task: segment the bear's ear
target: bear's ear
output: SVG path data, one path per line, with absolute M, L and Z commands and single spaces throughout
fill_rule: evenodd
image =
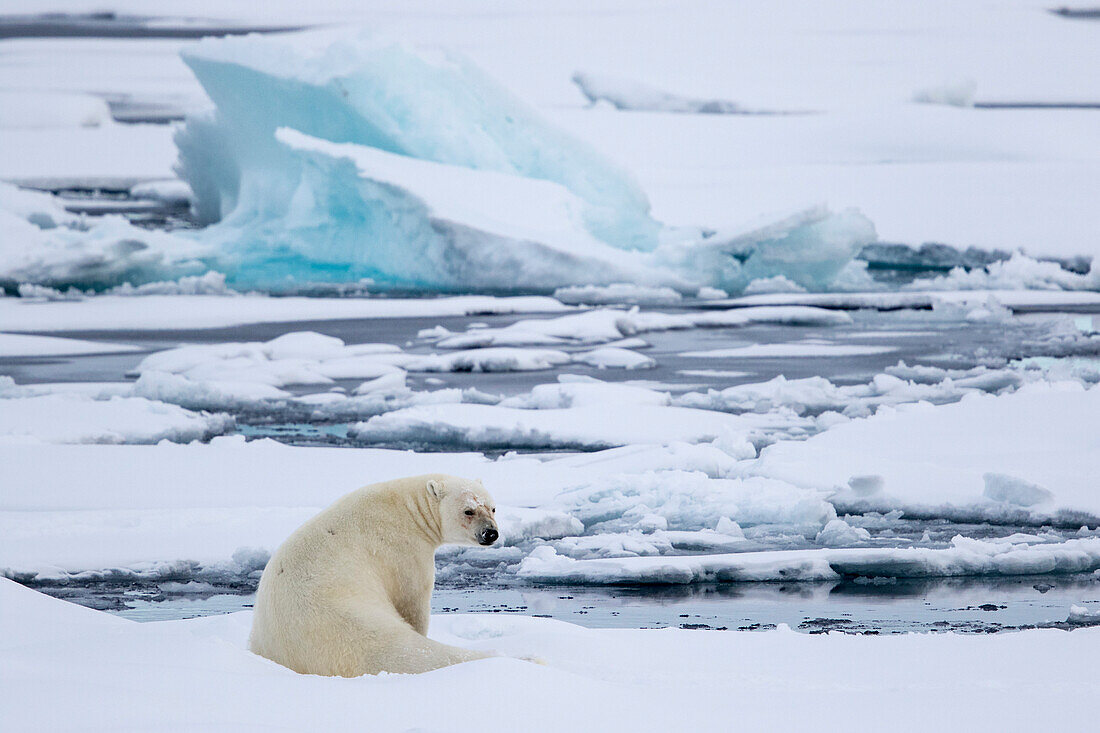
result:
M 443 494 L 443 487 L 442 483 L 433 479 L 427 482 L 427 489 L 430 494 L 437 499 L 441 499 Z

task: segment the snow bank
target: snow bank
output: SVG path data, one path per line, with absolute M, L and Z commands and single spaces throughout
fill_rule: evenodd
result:
M 548 619 L 499 614 L 433 616 L 430 636 L 446 643 L 500 652 L 503 656 L 418 675 L 386 675 L 349 680 L 298 675 L 246 651 L 250 612 L 182 621 L 137 623 L 40 595 L 9 581 L 0 580 L 0 701 L 16 729 L 53 730 L 81 726 L 108 729 L 141 728 L 153 719 L 161 729 L 239 729 L 242 720 L 256 727 L 361 731 L 366 710 L 375 730 L 465 731 L 485 726 L 476 716 L 456 716 L 455 700 L 474 700 L 492 688 L 494 724 L 501 729 L 547 733 L 578 728 L 578 720 L 610 733 L 658 730 L 726 731 L 734 718 L 748 727 L 839 731 L 874 727 L 888 718 L 901 733 L 918 733 L 936 724 L 948 708 L 958 729 L 1073 727 L 1092 713 L 1094 685 L 1088 661 L 1100 646 L 1098 630 L 1038 630 L 996 635 L 915 634 L 878 637 L 796 634 L 787 629 L 762 633 L 679 630 L 595 630 Z M 820 714 L 853 689 L 861 690 L 862 701 L 840 717 Z M 26 700 L 55 699 L 64 703 L 28 707 Z M 178 705 L 180 690 L 187 690 L 189 705 Z M 515 657 L 538 657 L 542 666 Z M 105 697 L 129 704 L 102 704 Z
M 1100 496 L 1092 478 L 1100 473 L 1100 387 L 1084 388 L 1078 383 L 1037 383 L 1024 385 L 1014 393 L 1001 396 L 970 394 L 955 404 L 936 406 L 924 403 L 894 408 L 881 407 L 874 416 L 839 424 L 801 443 L 781 443 L 764 449 L 750 472 L 788 481 L 796 485 L 836 491 L 831 500 L 842 511 L 903 509 L 908 516 L 935 516 L 959 519 L 993 518 L 1030 522 L 1057 521 L 1075 526 L 1100 523 Z M 858 477 L 877 477 L 863 492 L 853 482 Z

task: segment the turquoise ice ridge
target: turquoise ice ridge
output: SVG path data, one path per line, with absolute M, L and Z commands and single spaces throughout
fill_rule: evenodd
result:
M 190 118 L 177 136 L 179 173 L 195 192 L 197 216 L 209 226 L 196 235 L 217 254 L 209 261 L 234 287 L 289 291 L 320 283 L 349 283 L 369 279 L 376 288 L 440 291 L 549 291 L 560 286 L 622 282 L 668 286 L 690 293 L 704 285 L 739 291 L 753 279 L 781 275 L 810 290 L 828 289 L 874 235 L 872 224 L 856 212 L 808 211 L 766 226 L 703 236 L 701 229 L 668 229 L 652 218 L 647 197 L 631 176 L 584 143 L 555 128 L 469 62 L 443 51 L 426 51 L 362 36 L 321 42 L 253 37 L 206 40 L 182 54 L 216 106 L 214 111 Z

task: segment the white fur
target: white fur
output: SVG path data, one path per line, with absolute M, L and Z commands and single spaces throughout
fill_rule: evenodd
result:
M 493 501 L 480 482 L 444 475 L 427 475 L 373 484 L 344 496 L 294 532 L 273 555 L 262 576 L 256 596 L 250 650 L 301 673 L 351 677 L 382 672 L 417 673 L 494 655 L 441 644 L 427 638 L 436 548 L 445 543 L 477 545 L 477 534 L 487 528 L 496 529 Z

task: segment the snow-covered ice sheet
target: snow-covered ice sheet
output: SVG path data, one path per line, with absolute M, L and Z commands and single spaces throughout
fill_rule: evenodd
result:
M 0 298 L 0 321 L 8 331 L 106 331 L 215 328 L 254 323 L 283 323 L 301 321 L 377 318 L 424 317 L 456 315 L 551 312 L 567 310 L 565 306 L 552 298 L 537 296 L 500 297 L 486 296 L 463 296 L 409 299 L 391 298 L 324 298 L 243 296 L 239 297 L 150 295 L 137 301 L 129 297 L 105 295 L 77 302 L 34 302 L 18 298 Z
M 974 540 L 959 536 L 946 548 L 817 549 L 651 557 L 626 557 L 578 560 L 559 554 L 550 546 L 537 548 L 519 565 L 518 576 L 534 582 L 564 584 L 667 584 L 762 581 L 817 581 L 834 580 L 844 576 L 909 578 L 978 575 L 1026 575 L 1088 573 L 1100 568 L 1100 538 L 1075 539 L 1053 544 L 1036 544 Z
M 589 630 L 558 621 L 502 614 L 434 616 L 429 635 L 443 642 L 499 652 L 506 656 L 451 667 L 425 674 L 337 679 L 298 675 L 246 651 L 250 612 L 191 620 L 140 624 L 69 604 L 0 579 L 0 703 L 19 730 L 51 730 L 76 725 L 109 728 L 144 727 L 154 718 L 162 730 L 206 729 L 220 731 L 267 727 L 361 730 L 368 719 L 373 730 L 475 731 L 485 729 L 485 717 L 462 703 L 494 692 L 488 707 L 497 728 L 541 732 L 595 726 L 607 731 L 669 730 L 726 731 L 734 718 L 749 727 L 841 731 L 876 726 L 888 718 L 895 730 L 916 733 L 943 724 L 949 713 L 951 729 L 1073 727 L 1091 715 L 1095 684 L 1087 661 L 1100 643 L 1098 630 L 1039 630 L 997 635 L 901 635 L 889 637 L 797 634 L 786 628 L 765 633 L 670 630 Z M 821 715 L 854 688 L 861 691 L 862 701 L 841 715 Z M 51 705 L 26 705 L 26 700 L 54 699 Z M 544 666 L 514 658 L 535 655 Z M 180 690 L 187 690 L 188 705 L 178 705 Z M 102 704 L 105 698 L 128 704 Z
M 91 128 L 112 123 L 109 107 L 103 100 L 89 95 L 29 92 L 0 91 L 0 129 L 51 128 Z
M 814 533 L 835 515 L 816 491 L 799 489 L 763 479 L 745 480 L 735 502 L 723 494 L 728 485 L 707 478 L 731 473 L 736 462 L 728 453 L 708 445 L 635 446 L 592 454 L 568 455 L 545 461 L 519 455 L 492 460 L 478 453 L 418 453 L 394 450 L 290 447 L 272 441 L 222 437 L 204 445 L 0 445 L 0 457 L 7 469 L 0 489 L 0 566 L 5 574 L 52 577 L 83 573 L 160 577 L 163 573 L 218 577 L 251 572 L 252 566 L 232 559 L 244 547 L 246 556 L 273 551 L 301 522 L 342 495 L 367 483 L 427 472 L 443 472 L 483 479 L 499 503 L 506 545 L 519 538 L 558 537 L 584 530 L 579 516 L 595 519 L 588 511 L 574 516 L 583 503 L 606 523 L 620 516 L 619 529 L 642 526 L 644 517 L 628 513 L 639 504 L 622 498 L 624 487 L 646 485 L 647 514 L 663 514 L 670 528 L 714 528 L 708 509 L 719 508 L 731 522 L 784 521 L 790 517 L 815 526 Z M 676 475 L 657 474 L 639 483 L 621 474 L 679 469 Z M 754 499 L 753 485 L 770 489 Z M 578 490 L 555 500 L 567 486 Z
M 521 409 L 491 405 L 458 404 L 415 406 L 378 415 L 353 427 L 350 432 L 355 437 L 373 442 L 396 442 L 485 449 L 514 448 L 573 448 L 594 449 L 635 444 L 666 444 L 672 442 L 710 442 L 719 438 L 736 436 L 736 443 L 774 432 L 785 434 L 803 433 L 813 425 L 812 421 L 784 412 L 766 415 L 733 416 L 706 410 L 638 404 L 609 411 L 605 406 L 585 406 L 566 409 Z
M 117 353 L 137 350 L 137 347 L 131 345 L 53 337 L 0 333 L 0 357 L 52 356 L 65 355 Z
M 781 375 L 767 382 L 742 384 L 719 390 L 686 393 L 676 398 L 675 405 L 733 412 L 763 412 L 783 407 L 800 414 L 816 414 L 832 411 L 851 417 L 867 416 L 879 406 L 921 402 L 939 404 L 957 401 L 966 395 L 977 392 L 1008 393 L 1026 382 L 1041 380 L 1041 372 L 1015 369 L 989 369 L 981 366 L 970 370 L 947 370 L 929 367 L 911 367 L 901 362 L 864 384 L 837 385 L 822 377 L 811 377 L 789 380 Z
M 816 342 L 792 342 L 775 344 L 759 344 L 723 349 L 684 352 L 679 355 L 684 357 L 715 359 L 757 358 L 824 357 L 855 356 L 896 352 L 896 347 L 837 344 Z
M 67 213 L 57 198 L 44 194 L 20 189 L 0 181 L 0 282 L 8 286 L 23 283 L 93 286 L 117 285 L 131 279 L 138 281 L 161 279 L 169 275 L 199 274 L 207 269 L 196 260 L 206 251 L 201 245 L 166 232 L 138 228 L 118 214 L 88 219 Z
M 664 287 L 650 287 L 629 283 L 614 283 L 605 286 L 593 285 L 562 287 L 555 290 L 554 297 L 568 304 L 601 305 L 605 304 L 660 305 L 678 304 L 682 299 L 681 294 L 672 288 Z
M 1100 387 L 1085 388 L 1076 383 L 1034 383 L 1002 396 L 971 394 L 954 404 L 934 406 L 926 403 L 897 407 L 881 407 L 873 417 L 839 424 L 801 443 L 785 443 L 765 448 L 749 472 L 779 478 L 796 485 L 836 491 L 832 501 L 845 511 L 902 509 L 910 515 L 1015 519 L 1048 518 L 1071 524 L 1095 523 L 1100 515 L 1100 494 L 1093 479 L 1100 471 L 1100 427 Z
M 827 293 L 774 293 L 746 296 L 713 303 L 719 305 L 748 307 L 803 306 L 824 308 L 896 310 L 933 308 L 937 303 L 949 303 L 975 307 L 983 306 L 991 300 L 1002 306 L 1015 310 L 1052 309 L 1056 308 L 1093 307 L 1100 305 L 1100 293 L 1056 290 L 962 290 L 958 291 L 914 292 Z
M 645 333 L 696 328 L 729 328 L 759 324 L 776 324 L 818 326 L 846 325 L 853 321 L 847 314 L 816 307 L 794 306 L 769 307 L 765 306 L 682 313 L 665 313 L 658 311 L 643 311 L 637 308 L 627 311 L 608 308 L 598 309 L 547 319 L 524 319 L 500 328 L 472 328 L 463 333 L 453 333 L 441 327 L 425 331 L 420 335 L 433 342 L 437 347 L 455 349 L 501 346 L 576 344 L 605 344 Z
M 230 416 L 221 414 L 195 413 L 178 406 L 136 397 L 115 397 L 99 400 L 80 394 L 50 394 L 30 397 L 12 397 L 0 399 L 0 442 L 103 443 L 154 443 L 164 440 L 183 442 L 207 439 L 232 429 L 234 422 Z
M 2 129 L 0 136 L 0 180 L 41 188 L 101 188 L 124 191 L 139 183 L 172 177 L 176 153 L 172 140 L 172 129 L 163 125 L 107 125 L 90 128 L 18 128 Z

